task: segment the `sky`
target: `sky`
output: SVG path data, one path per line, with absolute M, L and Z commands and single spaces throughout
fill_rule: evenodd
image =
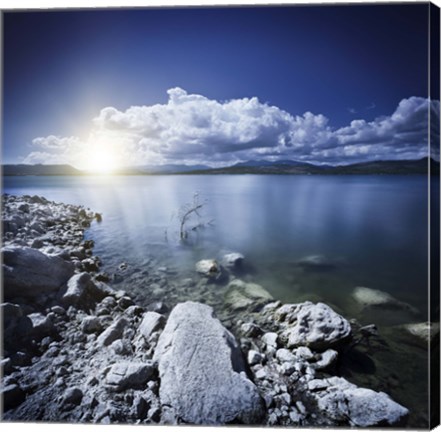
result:
M 342 164 L 371 160 L 412 159 L 427 156 L 427 134 L 429 105 L 433 119 L 439 119 L 439 100 L 428 101 L 428 3 L 362 5 L 207 8 L 169 8 L 57 11 L 5 12 L 3 16 L 3 163 L 68 163 L 84 169 L 170 163 L 221 166 L 252 159 L 279 160 L 291 159 L 319 163 Z

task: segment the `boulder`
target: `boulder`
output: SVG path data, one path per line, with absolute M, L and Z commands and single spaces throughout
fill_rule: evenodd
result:
M 219 279 L 222 275 L 221 267 L 216 260 L 212 259 L 199 260 L 195 265 L 195 268 L 198 273 L 210 279 L 215 280 Z
M 113 365 L 110 369 L 106 376 L 105 382 L 107 387 L 115 391 L 123 391 L 129 389 L 140 389 L 144 388 L 147 382 L 154 374 L 154 368 L 151 362 L 142 363 L 138 362 L 121 362 Z
M 74 273 L 74 265 L 58 257 L 53 256 L 49 256 L 36 249 L 28 247 L 7 246 L 2 249 L 3 261 L 4 295 L 5 299 L 14 297 L 35 298 L 41 295 L 57 291 Z
M 233 335 L 224 328 L 218 319 L 214 318 L 212 307 L 194 302 L 185 302 L 177 305 L 172 311 L 164 330 L 160 336 L 153 360 L 157 362 L 160 376 L 160 398 L 163 406 L 170 406 L 176 417 L 187 423 L 212 425 L 236 422 L 247 424 L 260 423 L 264 414 L 263 402 L 255 386 L 246 375 L 244 362 L 238 344 Z
M 247 283 L 239 279 L 236 279 L 229 283 L 225 296 L 225 303 L 233 309 L 245 309 L 252 306 L 253 308 L 262 306 L 267 303 L 271 302 L 273 298 L 270 293 L 261 286 L 254 283 Z
M 282 327 L 285 326 L 285 330 L 282 333 L 282 338 L 286 340 L 288 348 L 302 346 L 306 346 L 315 350 L 321 350 L 326 349 L 348 338 L 351 334 L 351 327 L 348 321 L 340 315 L 333 311 L 330 307 L 323 303 L 314 304 L 310 302 L 303 302 L 305 303 L 286 305 L 282 306 L 275 314 L 281 322 Z
M 383 291 L 369 288 L 365 287 L 356 287 L 352 294 L 353 299 L 363 308 L 377 308 L 397 310 L 404 310 L 416 315 L 419 313 L 418 309 L 408 304 L 397 299 L 388 293 Z
M 396 426 L 405 420 L 409 412 L 406 408 L 393 401 L 388 395 L 382 392 L 376 392 L 372 390 L 355 386 L 343 378 L 335 377 L 320 380 L 319 379 L 313 380 L 308 383 L 308 387 L 316 401 L 318 409 L 330 419 L 334 424 L 342 422 L 353 427 Z
M 73 306 L 84 309 L 92 308 L 108 294 L 93 282 L 89 273 L 84 272 L 75 275 L 70 278 L 66 286 L 61 293 L 61 303 L 66 307 Z

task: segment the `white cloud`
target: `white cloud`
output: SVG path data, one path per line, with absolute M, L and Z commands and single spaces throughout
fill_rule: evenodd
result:
M 167 103 L 148 106 L 134 106 L 124 111 L 111 107 L 103 108 L 92 122 L 93 126 L 89 139 L 83 142 L 77 137 L 40 137 L 33 140 L 34 150 L 24 159 L 26 163 L 49 162 L 70 163 L 79 167 L 87 166 L 88 156 L 92 151 L 96 155 L 108 153 L 122 165 L 135 165 L 165 163 L 202 163 L 215 166 L 250 159 L 263 159 L 273 160 L 290 158 L 315 162 L 341 163 L 373 159 L 417 158 L 427 155 L 428 99 L 413 97 L 401 100 L 393 114 L 368 122 L 362 119 L 352 121 L 348 126 L 333 130 L 325 116 L 308 112 L 300 116 L 294 116 L 279 108 L 259 101 L 256 97 L 220 101 L 209 99 L 201 95 L 191 94 L 180 88 L 168 89 L 169 99 Z M 433 101 L 432 106 L 432 121 L 439 120 L 439 101 Z

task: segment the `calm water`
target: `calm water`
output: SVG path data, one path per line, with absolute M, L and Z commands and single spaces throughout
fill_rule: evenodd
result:
M 95 252 L 103 259 L 106 271 L 124 261 L 141 266 L 146 255 L 154 253 L 167 264 L 171 261 L 183 271 L 192 271 L 195 260 L 218 256 L 221 251 L 241 251 L 254 268 L 256 278 L 276 297 L 284 301 L 295 301 L 303 296 L 315 294 L 344 310 L 349 309 L 348 298 L 353 288 L 359 285 L 386 291 L 424 311 L 427 307 L 427 182 L 425 176 L 270 176 L 243 175 L 239 176 L 152 176 L 108 177 L 4 177 L 4 191 L 13 194 L 39 194 L 52 200 L 83 205 L 103 214 L 103 222 L 92 227 L 87 236 L 96 239 Z M 177 212 L 186 203 L 191 201 L 196 190 L 200 196 L 200 201 L 207 201 L 202 210 L 202 221 L 214 220 L 213 224 L 190 235 L 191 248 L 179 246 Z M 303 256 L 321 254 L 338 264 L 331 272 L 305 272 L 295 264 Z
M 13 194 L 42 195 L 51 200 L 83 205 L 103 214 L 103 222 L 93 224 L 86 236 L 95 240 L 95 253 L 101 257 L 104 270 L 114 274 L 120 263 L 125 262 L 137 271 L 137 277 L 122 288 L 135 291 L 137 300 L 150 294 L 143 280 L 143 268 L 149 258 L 155 257 L 156 266 L 164 265 L 174 269 L 177 278 L 194 277 L 194 263 L 201 258 L 216 258 L 224 251 L 239 251 L 245 255 L 251 272 L 251 279 L 261 284 L 277 298 L 285 302 L 295 302 L 308 299 L 325 301 L 348 318 L 356 318 L 365 324 L 376 322 L 386 343 L 373 348 L 368 357 L 361 353 L 344 367 L 344 375 L 357 384 L 388 392 L 396 400 L 411 409 L 410 426 L 427 427 L 427 348 L 416 345 L 396 330 L 396 325 L 427 320 L 427 251 L 428 247 L 427 180 L 424 176 L 292 176 L 224 175 L 216 176 L 52 177 L 4 177 L 4 191 Z M 383 290 L 419 309 L 421 314 L 412 315 L 398 311 L 360 312 L 350 294 L 357 285 Z M 191 234 L 187 246 L 179 242 L 177 218 L 172 218 L 185 203 L 191 202 L 196 191 L 205 203 L 201 215 L 201 221 L 214 220 L 213 224 Z M 324 255 L 336 265 L 326 271 L 306 271 L 295 263 L 307 255 Z

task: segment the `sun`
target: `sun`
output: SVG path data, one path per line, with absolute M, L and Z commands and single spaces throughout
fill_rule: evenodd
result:
M 118 166 L 116 155 L 109 149 L 96 148 L 89 151 L 85 157 L 86 170 L 92 172 L 100 174 L 110 174 L 115 171 Z

